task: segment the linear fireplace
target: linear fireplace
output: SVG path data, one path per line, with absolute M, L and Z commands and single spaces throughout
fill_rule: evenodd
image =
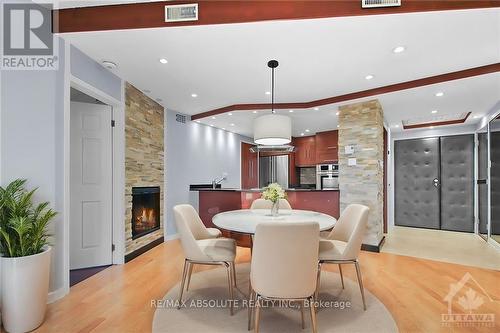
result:
M 160 229 L 160 187 L 132 187 L 132 239 L 136 239 L 154 231 Z

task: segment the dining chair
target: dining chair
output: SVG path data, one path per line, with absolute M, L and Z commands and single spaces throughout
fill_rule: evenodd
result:
M 313 332 L 316 332 L 316 315 L 314 305 L 314 296 L 316 288 L 316 282 L 319 240 L 319 224 L 315 222 L 264 222 L 257 225 L 255 234 L 250 276 L 250 298 L 248 318 L 248 329 L 251 329 L 252 316 L 255 311 L 254 330 L 259 331 L 261 304 L 262 300 L 294 301 L 299 303 L 302 311 L 307 301 L 309 306 Z M 303 326 L 303 311 L 301 315 Z M 255 303 L 255 307 L 250 306 Z
M 227 238 L 219 238 L 213 237 L 213 233 L 207 232 L 196 211 L 191 205 L 183 204 L 177 205 L 173 208 L 175 221 L 185 256 L 179 299 L 179 309 L 182 299 L 186 279 L 188 280 L 186 290 L 188 290 L 193 266 L 197 264 L 206 265 L 221 265 L 226 267 L 229 286 L 230 302 L 230 312 L 233 316 L 233 303 L 234 297 L 233 288 L 236 284 L 236 276 L 234 260 L 236 255 L 236 244 L 235 240 Z
M 316 297 L 318 297 L 320 283 L 321 269 L 323 264 L 338 264 L 343 289 L 344 283 L 341 264 L 354 264 L 356 269 L 357 277 L 363 303 L 364 310 L 366 310 L 366 305 L 362 278 L 358 258 L 365 233 L 368 219 L 369 207 L 358 204 L 349 204 L 339 218 L 332 231 L 324 238 L 320 239 L 319 244 L 319 256 L 317 276 L 317 286 Z
M 273 205 L 272 201 L 260 198 L 255 200 L 254 200 L 251 205 L 250 209 L 271 209 Z M 285 199 L 279 199 L 279 209 L 286 209 L 291 210 L 292 208 L 289 202 Z

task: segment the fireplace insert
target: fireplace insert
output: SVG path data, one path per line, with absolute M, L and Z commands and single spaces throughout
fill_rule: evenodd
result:
M 154 231 L 160 229 L 160 187 L 132 187 L 132 239 L 138 238 Z

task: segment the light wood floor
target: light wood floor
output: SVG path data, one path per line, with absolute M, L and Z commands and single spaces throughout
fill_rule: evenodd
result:
M 46 321 L 36 332 L 151 332 L 154 309 L 151 305 L 151 300 L 161 299 L 180 279 L 183 260 L 182 252 L 179 241 L 175 240 L 159 246 L 125 265 L 111 267 L 71 288 L 71 293 L 61 300 L 50 305 Z M 448 293 L 450 283 L 456 283 L 466 272 L 470 273 L 492 298 L 500 300 L 500 271 L 489 270 L 384 253 L 363 252 L 360 258 L 365 286 L 383 302 L 392 314 L 401 332 L 498 332 L 500 328 L 500 303 L 486 302 L 481 307 L 481 313 L 495 313 L 495 328 L 446 328 L 441 326 L 441 314 L 447 312 L 447 306 L 442 299 Z M 237 262 L 244 262 L 250 259 L 248 249 L 239 248 Z M 346 277 L 355 280 L 354 268 L 347 267 L 343 270 Z M 336 271 L 336 267 L 329 267 L 332 271 Z

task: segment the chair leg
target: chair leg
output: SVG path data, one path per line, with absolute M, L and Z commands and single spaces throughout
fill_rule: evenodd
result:
M 322 264 L 320 263 L 318 263 L 317 274 L 317 281 L 315 294 L 315 298 L 317 299 L 319 295 L 320 284 L 321 278 L 321 274 Z
M 310 297 L 310 305 L 309 303 L 311 318 L 312 329 L 313 333 L 316 333 L 317 331 L 316 313 L 315 308 L 314 297 Z
M 233 284 L 232 273 L 231 264 L 229 263 L 225 263 L 226 268 L 227 272 L 228 281 L 230 298 L 230 311 L 231 317 L 233 314 L 233 305 L 234 301 L 233 288 Z
M 234 284 L 234 288 L 237 288 L 236 276 L 235 263 L 233 262 L 231 263 L 230 264 L 232 269 L 233 279 Z
M 338 264 L 340 274 L 342 286 L 342 289 L 345 289 L 343 275 L 342 268 L 341 264 Z
M 299 304 L 300 309 L 301 313 L 301 326 L 303 330 L 305 328 L 304 313 L 304 301 L 301 301 Z
M 255 298 L 256 301 L 255 306 L 255 313 L 254 328 L 254 332 L 257 333 L 259 332 L 260 316 L 260 302 L 259 297 L 256 293 Z
M 364 309 L 366 312 L 366 304 L 365 299 L 364 290 L 361 273 L 359 262 L 356 260 L 354 263 L 356 268 L 357 276 L 358 281 L 361 293 L 363 304 Z
M 180 309 L 181 307 L 182 299 L 184 288 L 186 278 L 188 269 L 191 264 L 186 260 L 185 259 L 183 271 L 179 297 L 178 306 L 177 308 Z
M 252 327 L 252 323 L 253 307 L 252 307 L 254 299 L 254 293 L 251 286 L 251 283 L 249 283 L 249 293 L 248 312 L 248 331 L 250 331 Z
M 191 263 L 189 265 L 188 275 L 187 276 L 187 280 L 186 291 L 188 291 L 189 290 L 191 278 L 194 265 L 195 264 Z

